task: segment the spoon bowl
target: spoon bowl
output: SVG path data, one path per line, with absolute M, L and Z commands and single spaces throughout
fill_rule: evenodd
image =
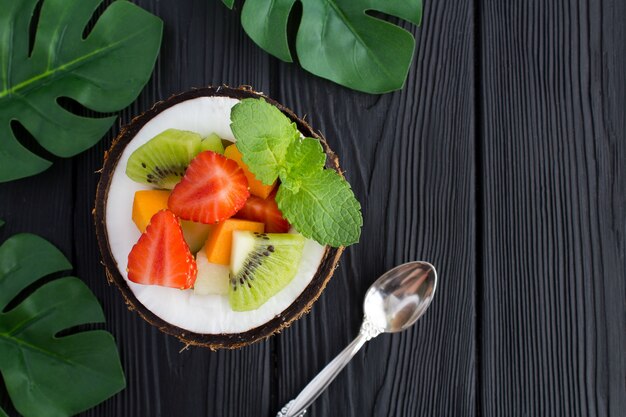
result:
M 378 278 L 369 288 L 364 299 L 364 315 L 374 327 L 388 333 L 393 333 L 402 331 L 414 324 L 425 313 L 433 298 L 436 290 L 437 280 L 437 274 L 435 268 L 427 262 L 418 261 L 402 264 L 388 271 Z

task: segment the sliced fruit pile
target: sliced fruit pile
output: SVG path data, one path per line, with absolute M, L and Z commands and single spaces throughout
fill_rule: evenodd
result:
M 256 232 L 236 231 L 233 234 L 233 254 L 231 266 L 232 274 L 230 281 L 229 301 L 232 308 L 237 311 L 256 309 L 288 284 L 296 273 L 303 249 L 305 241 L 303 236 L 296 234 L 268 234 Z
M 132 219 L 142 234 L 128 256 L 128 279 L 136 283 L 194 290 L 197 295 L 218 294 L 228 296 L 231 308 L 237 312 L 257 309 L 286 286 L 296 275 L 306 239 L 297 233 L 288 233 L 290 226 L 281 213 L 275 199 L 278 182 L 269 185 L 263 184 L 248 170 L 235 144 L 231 144 L 224 149 L 222 140 L 214 134 L 204 139 L 196 133 L 172 129 L 168 129 L 137 149 L 129 158 L 126 173 L 133 180 L 155 188 L 137 191 L 134 196 Z

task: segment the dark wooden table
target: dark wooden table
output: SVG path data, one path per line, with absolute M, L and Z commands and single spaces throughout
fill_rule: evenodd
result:
M 7 221 L 1 237 L 23 231 L 39 233 L 60 247 L 75 264 L 75 273 L 89 284 L 105 308 L 108 328 L 118 342 L 128 382 L 127 390 L 83 415 L 120 417 L 271 416 L 356 335 L 362 314 L 361 299 L 378 274 L 399 263 L 419 259 L 432 261 L 440 271 L 440 286 L 431 310 L 414 328 L 402 334 L 382 336 L 368 344 L 310 410 L 311 416 L 626 416 L 626 2 L 615 0 L 546 1 L 460 0 L 426 0 L 422 28 L 404 25 L 416 35 L 418 47 L 405 89 L 381 97 L 353 92 L 271 58 L 246 38 L 235 14 L 216 0 L 142 0 L 137 2 L 165 20 L 164 43 L 154 76 L 138 101 L 120 115 L 121 124 L 173 93 L 208 84 L 251 85 L 297 111 L 327 136 L 364 208 L 363 242 L 348 249 L 334 278 L 309 315 L 270 340 L 234 352 L 184 347 L 127 310 L 118 291 L 107 284 L 99 259 L 91 216 L 99 167 L 118 126 L 98 146 L 73 159 L 58 161 L 46 174 L 0 186 L 0 216 Z

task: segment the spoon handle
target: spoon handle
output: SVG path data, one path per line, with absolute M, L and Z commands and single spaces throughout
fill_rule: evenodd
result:
M 374 328 L 366 318 L 357 337 L 323 369 L 316 376 L 301 392 L 297 397 L 282 408 L 276 417 L 302 417 L 306 412 L 306 408 L 312 404 L 330 384 L 340 372 L 367 341 L 381 333 L 382 331 Z

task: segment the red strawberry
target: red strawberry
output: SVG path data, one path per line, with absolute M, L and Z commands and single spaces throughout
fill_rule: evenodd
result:
M 195 282 L 197 274 L 196 262 L 185 241 L 179 220 L 170 210 L 161 210 L 152 217 L 146 230 L 133 247 L 128 257 L 128 277 L 130 281 L 141 284 L 156 285 L 185 289 L 191 288 Z
M 197 155 L 190 163 L 183 178 L 175 187 L 171 193 L 168 202 L 169 209 L 182 219 L 209 224 L 220 222 L 234 215 L 245 203 L 249 195 L 248 182 L 244 172 L 236 162 L 212 151 L 205 151 Z
M 265 232 L 270 233 L 284 233 L 288 231 L 290 227 L 289 223 L 283 218 L 282 214 L 277 205 L 275 198 L 276 191 L 275 191 L 266 199 L 255 196 L 250 196 L 243 207 L 235 216 L 235 217 L 253 221 L 265 223 Z

